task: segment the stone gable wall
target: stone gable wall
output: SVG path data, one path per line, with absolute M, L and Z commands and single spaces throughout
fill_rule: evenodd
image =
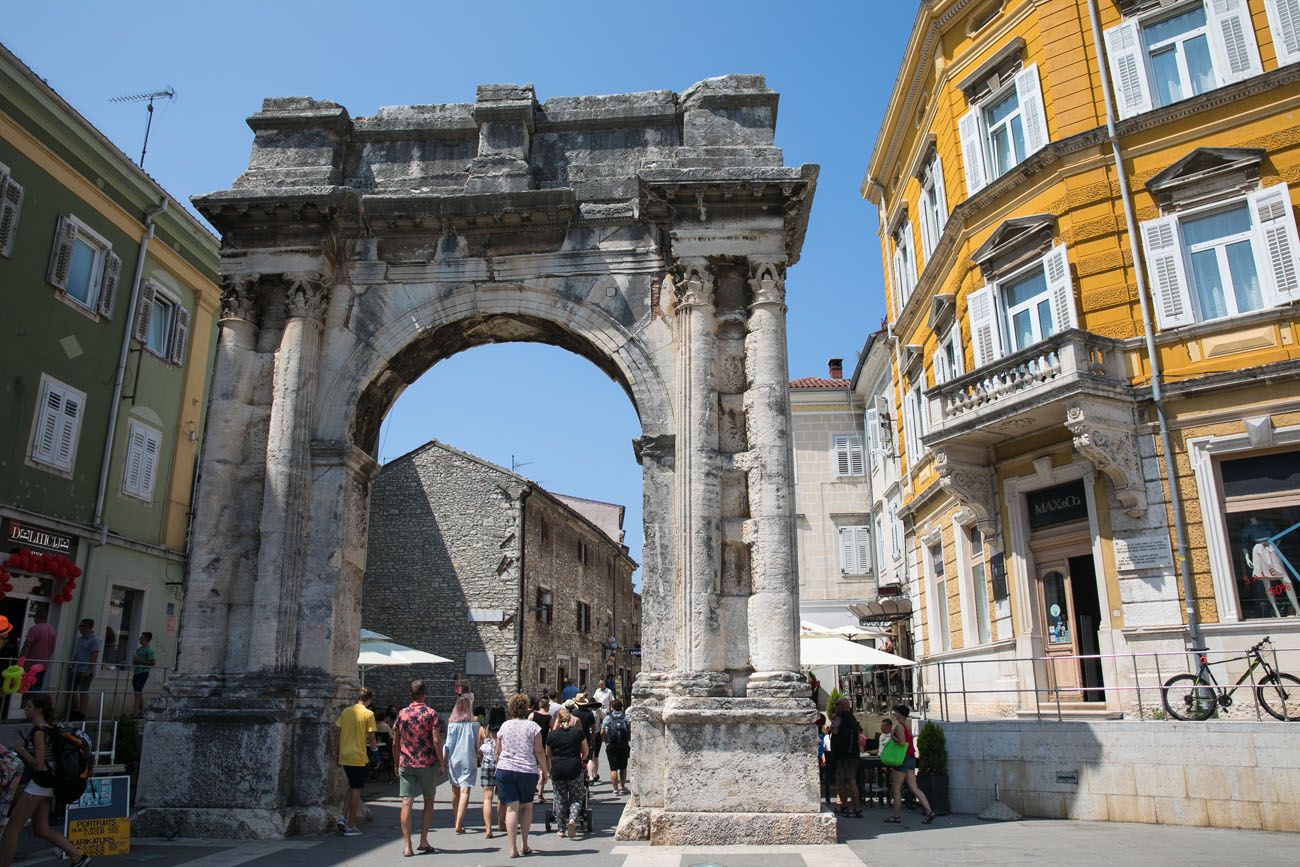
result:
M 480 705 L 502 704 L 516 687 L 520 496 L 524 484 L 505 473 L 436 445 L 385 467 L 377 475 L 372 488 L 367 568 L 363 589 L 363 625 L 401 643 L 448 657 L 452 664 L 371 669 L 365 683 L 375 689 L 377 706 L 406 704 L 409 681 L 417 676 L 426 679 L 430 702 L 445 718 L 454 702 L 453 676 L 465 673 L 468 652 L 495 653 L 496 677 L 475 676 L 468 679 Z M 503 609 L 507 619 L 501 623 L 470 623 L 469 609 Z

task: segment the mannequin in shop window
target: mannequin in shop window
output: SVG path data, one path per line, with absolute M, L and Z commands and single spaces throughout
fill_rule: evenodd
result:
M 1242 552 L 1248 571 L 1248 581 L 1263 582 L 1265 594 L 1276 617 L 1300 615 L 1300 608 L 1294 583 L 1275 543 L 1268 541 L 1280 531 L 1274 522 L 1251 515 L 1241 533 Z M 1291 605 L 1289 615 L 1284 615 L 1278 605 L 1278 599 L 1284 595 Z

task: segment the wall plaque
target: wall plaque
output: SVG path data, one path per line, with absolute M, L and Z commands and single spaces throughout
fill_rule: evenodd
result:
M 1173 557 L 1169 537 L 1162 533 L 1156 533 L 1125 539 L 1114 539 L 1113 543 L 1117 571 L 1125 571 L 1173 567 Z

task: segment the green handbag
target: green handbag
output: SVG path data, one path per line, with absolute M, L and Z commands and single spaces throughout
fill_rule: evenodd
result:
M 906 759 L 907 749 L 905 745 L 891 738 L 885 746 L 880 750 L 879 757 L 882 765 L 892 768 L 900 768 Z

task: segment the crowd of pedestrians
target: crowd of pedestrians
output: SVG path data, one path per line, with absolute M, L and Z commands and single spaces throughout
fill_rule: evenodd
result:
M 455 834 L 467 834 L 466 819 L 476 782 L 482 791 L 482 820 L 486 839 L 505 831 L 510 859 L 533 854 L 529 839 L 534 817 L 534 803 L 546 805 L 546 783 L 550 781 L 554 798 L 553 815 L 561 838 L 577 838 L 589 806 L 589 788 L 600 781 L 600 754 L 603 746 L 609 766 L 609 781 L 615 796 L 627 795 L 627 769 L 633 729 L 610 681 L 601 683 L 591 697 L 568 681 L 562 686 L 558 703 L 545 694 L 535 701 L 522 694 L 513 696 L 504 707 L 475 707 L 472 692 L 458 695 L 444 727 L 437 712 L 426 703 L 427 689 L 422 680 L 410 684 L 410 703 L 400 710 L 391 705 L 378 719 L 372 708 L 374 692 L 362 687 L 355 704 L 344 710 L 335 723 L 339 731 L 338 761 L 348 782 L 348 793 L 336 825 L 342 836 L 360 836 L 358 826 L 362 788 L 374 772 L 385 767 L 384 750 L 389 749 L 396 768 L 404 856 L 434 851 L 429 839 L 438 780 L 445 775 L 450 786 L 452 822 Z M 412 847 L 412 816 L 417 796 L 423 800 L 418 844 Z

